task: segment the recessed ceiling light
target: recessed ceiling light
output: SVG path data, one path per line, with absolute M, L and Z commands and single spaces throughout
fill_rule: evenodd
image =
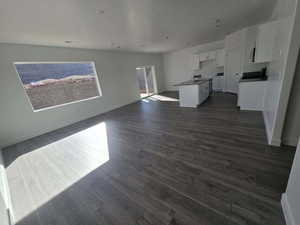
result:
M 104 14 L 106 12 L 103 10 L 96 10 L 96 13 L 99 14 Z
M 66 40 L 65 43 L 68 44 L 72 43 L 72 41 L 68 40 Z

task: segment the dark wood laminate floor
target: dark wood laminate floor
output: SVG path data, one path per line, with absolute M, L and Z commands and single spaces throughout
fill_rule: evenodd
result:
M 285 189 L 293 157 L 294 149 L 286 147 L 276 148 L 267 146 L 262 114 L 257 112 L 243 112 L 236 110 L 236 96 L 228 94 L 216 94 L 198 109 L 180 108 L 177 101 L 177 93 L 168 92 L 96 117 L 4 149 L 4 155 L 17 225 L 193 225 L 279 225 L 284 224 L 280 206 L 280 198 Z

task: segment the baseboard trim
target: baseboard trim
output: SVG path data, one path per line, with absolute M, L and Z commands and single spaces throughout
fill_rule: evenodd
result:
M 280 139 L 274 139 L 274 137 L 271 141 L 270 145 L 273 146 L 275 146 L 280 147 L 282 142 L 281 141 Z
M 291 211 L 287 196 L 287 195 L 288 194 L 284 193 L 283 192 L 281 200 L 281 204 L 285 219 L 287 225 L 297 225 Z
M 37 133 L 37 134 L 26 137 L 26 136 L 23 137 L 18 140 L 14 141 L 14 142 L 3 145 L 2 146 L 0 142 L 0 149 L 4 150 L 19 143 L 35 138 L 51 132 L 61 129 L 83 121 L 91 119 L 97 117 L 101 115 L 104 115 L 110 112 L 126 106 L 142 101 L 141 100 L 138 96 L 136 99 L 126 102 L 128 103 L 117 104 L 112 106 L 108 109 L 100 113 L 94 114 L 96 115 L 91 115 L 86 118 L 80 119 L 69 123 L 57 128 L 48 130 L 43 132 Z
M 7 209 L 7 214 L 9 222 L 10 225 L 13 225 L 14 223 L 14 219 L 12 205 L 11 197 L 9 187 L 7 178 L 5 168 L 3 159 L 2 154 L 2 149 L 0 149 L 0 165 L 4 166 L 2 167 L 4 168 L 0 168 L 4 170 L 2 176 L 0 173 L 0 179 L 3 181 L 1 182 L 4 186 L 3 189 L 4 199 Z
M 299 138 L 287 138 L 282 140 L 283 144 L 290 146 L 296 147 L 298 144 L 298 142 Z
M 241 109 L 241 110 L 246 111 L 258 111 L 258 112 L 263 110 L 261 109 L 253 108 L 249 108 L 242 106 L 239 105 Z

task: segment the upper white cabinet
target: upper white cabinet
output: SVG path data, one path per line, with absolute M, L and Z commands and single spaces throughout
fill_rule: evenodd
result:
M 217 50 L 216 55 L 216 64 L 218 67 L 222 67 L 225 66 L 225 50 L 223 49 L 219 50 Z
M 279 22 L 276 21 L 264 24 L 263 24 L 258 27 L 258 30 L 256 42 L 256 46 L 255 61 L 256 63 L 271 62 L 272 60 L 273 51 L 275 40 L 276 32 L 278 23 Z
M 207 60 L 212 60 L 216 59 L 216 51 L 212 51 L 208 52 L 204 52 L 199 54 L 199 56 L 200 62 L 209 61 Z
M 224 66 L 225 62 L 225 50 L 223 49 L 219 49 L 221 50 L 198 53 L 195 53 L 192 58 L 192 68 L 193 70 L 197 70 L 201 69 L 201 62 L 203 62 L 211 60 L 216 60 L 216 63 L 218 67 Z
M 210 60 L 215 60 L 217 56 L 217 52 L 215 51 L 211 51 L 209 52 L 205 52 L 197 54 L 194 54 L 192 60 L 192 68 L 193 70 L 197 70 L 201 69 L 201 62 L 204 62 Z
M 192 63 L 192 68 L 193 70 L 197 70 L 200 69 L 200 55 L 195 54 L 194 56 L 193 54 Z
M 209 60 L 209 52 L 203 52 L 205 53 L 201 53 L 199 54 L 200 58 L 200 62 L 206 61 Z
M 209 57 L 208 55 L 208 60 L 212 60 L 216 59 L 216 51 L 212 51 L 208 53 Z

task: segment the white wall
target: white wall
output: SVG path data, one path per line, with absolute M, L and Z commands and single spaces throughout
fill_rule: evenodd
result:
M 189 80 L 193 77 L 194 72 L 192 68 L 192 64 L 193 54 L 201 52 L 204 52 L 212 50 L 220 49 L 224 48 L 224 41 L 219 41 L 215 42 L 184 49 L 164 54 L 164 62 L 165 80 L 165 84 L 166 90 L 176 90 L 179 88 L 173 86 L 176 84 L 185 81 Z M 214 75 L 218 72 L 222 72 L 223 71 L 222 67 L 221 69 L 216 67 L 216 62 L 214 61 L 204 62 L 203 69 L 196 72 L 207 76 Z
M 136 67 L 147 65 L 154 65 L 156 68 L 156 72 L 158 84 L 158 91 L 163 91 L 164 87 L 163 82 L 163 61 L 161 55 L 123 52 L 65 48 L 47 47 L 24 45 L 4 44 L 0 44 L 0 104 L 1 108 L 0 127 L 0 148 L 59 128 L 113 109 L 138 100 L 139 96 L 138 84 L 136 76 Z M 101 84 L 103 97 L 91 100 L 59 107 L 39 112 L 33 112 L 13 66 L 13 61 L 94 61 Z
M 8 187 L 6 174 L 2 156 L 2 153 L 0 149 L 0 224 L 3 225 L 9 225 L 8 211 L 6 210 L 9 208 L 11 208 L 9 195 L 8 191 Z
M 269 144 L 276 145 L 280 145 L 283 126 L 289 95 L 290 87 L 293 77 L 297 55 L 298 47 L 295 41 L 296 41 L 294 31 L 294 24 L 296 12 L 297 0 L 278 0 L 277 6 L 274 11 L 272 19 L 280 19 L 277 35 L 275 38 L 275 47 L 273 53 L 273 61 L 269 64 L 268 69 L 269 82 L 266 90 L 264 115 L 265 123 L 268 136 Z
M 294 146 L 296 146 L 298 142 L 300 135 L 300 57 L 298 57 L 297 65 L 293 83 L 292 92 L 290 98 L 284 127 L 282 140 L 284 144 Z
M 300 170 L 300 142 L 299 142 L 292 168 L 289 179 L 287 188 L 285 194 L 283 194 L 282 201 L 282 205 L 287 224 L 288 225 L 299 225 L 300 223 Z
M 271 18 L 271 20 L 275 20 L 279 18 L 283 18 L 291 16 L 291 13 L 294 11 L 297 0 L 277 0 L 276 6 L 274 7 L 273 12 Z

